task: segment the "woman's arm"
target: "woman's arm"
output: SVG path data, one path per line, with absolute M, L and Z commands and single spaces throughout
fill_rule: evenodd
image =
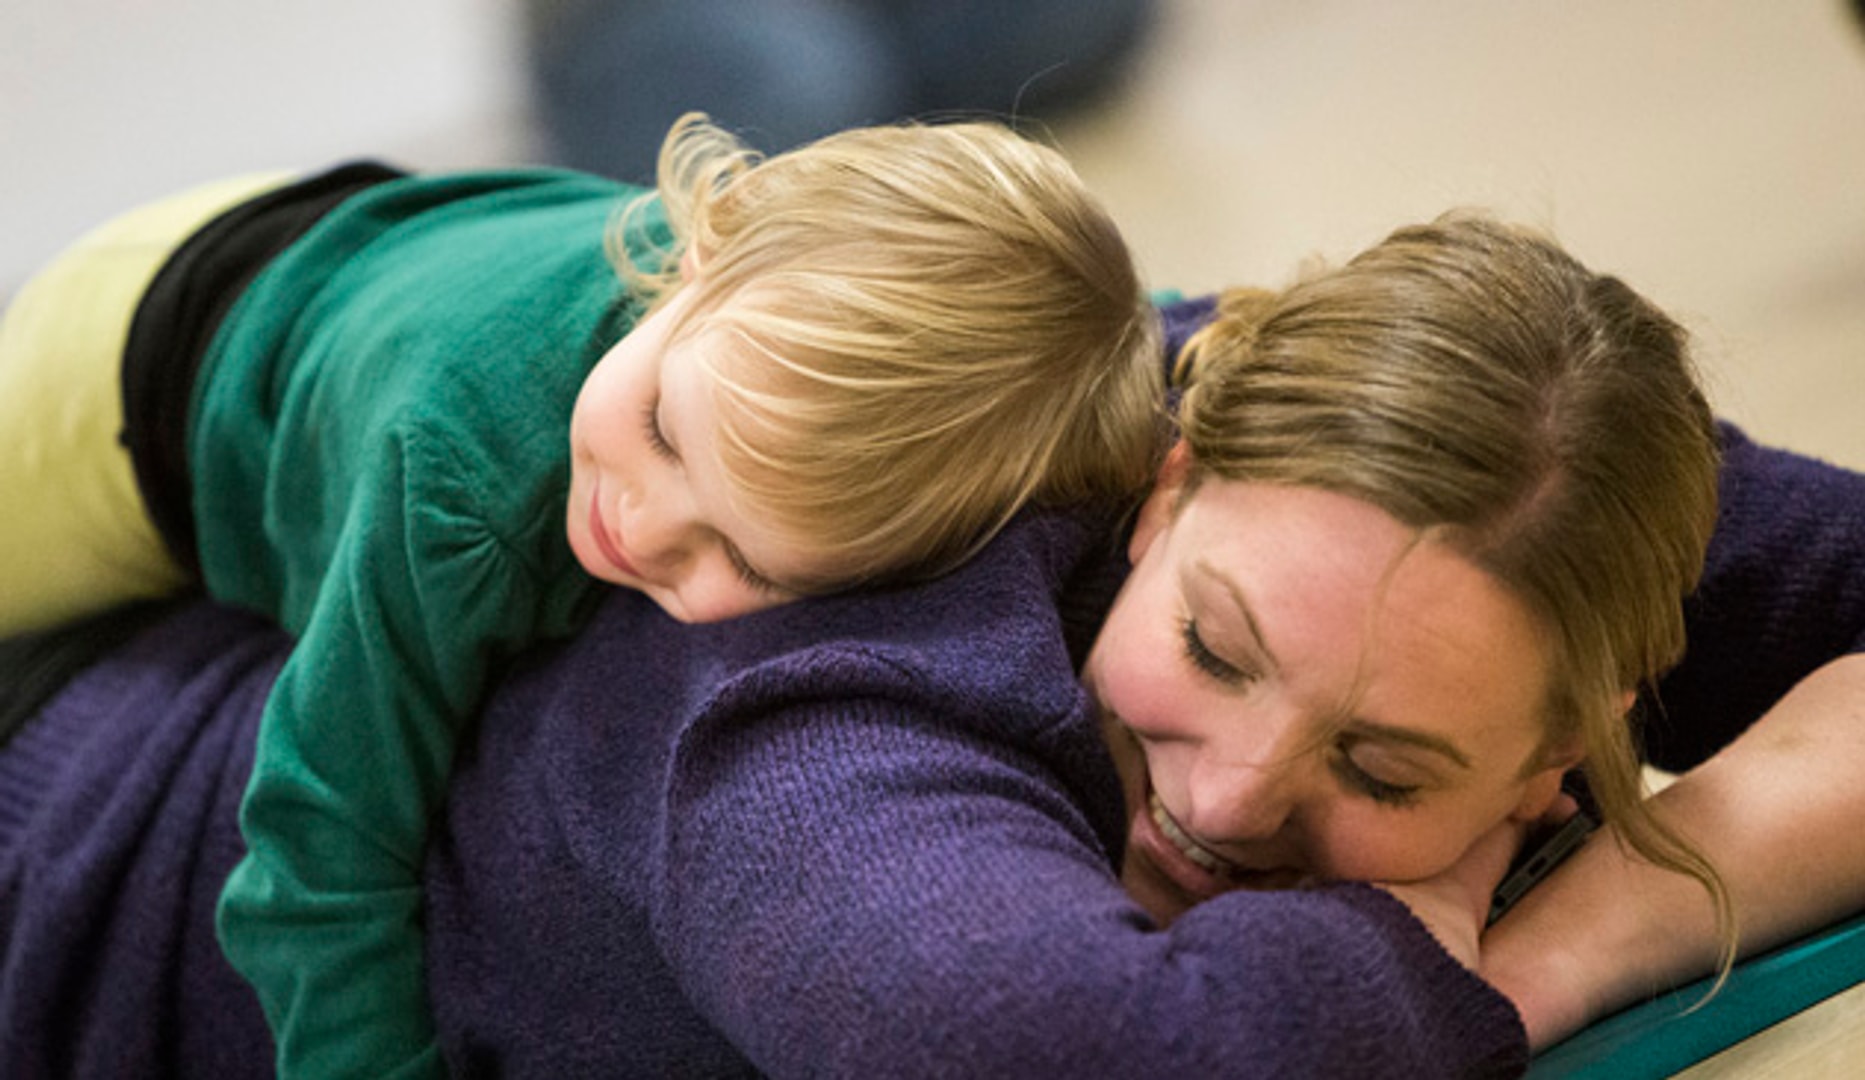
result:
M 932 584 L 893 595 L 826 598 L 711 627 L 674 625 L 637 596 L 615 595 L 588 631 L 547 666 L 520 674 L 495 701 L 451 788 L 448 828 L 430 857 L 430 969 L 439 1026 L 452 1067 L 544 1075 L 581 1074 L 1095 1076 L 1506 1075 L 1526 1067 L 1526 1042 L 1510 1004 L 1456 960 L 1394 898 L 1366 885 L 1218 897 L 1160 931 L 1122 891 L 1114 872 L 1126 823 L 1117 777 L 1046 594 L 1064 539 L 1037 516 L 1016 523 L 970 566 Z
M 247 776 L 258 710 L 291 643 L 275 628 L 242 611 L 187 603 L 71 680 L 0 754 L 0 956 L 0 1076 L 94 1078 L 156 1075 L 273 1078 L 271 1037 L 255 996 L 222 958 L 213 934 L 213 910 L 220 883 L 243 849 L 233 815 Z
M 1835 660 L 1805 680 L 1741 738 L 1655 796 L 1662 815 L 1711 857 L 1729 885 L 1738 914 L 1743 955 L 1762 951 L 1865 906 L 1865 787 L 1858 778 L 1865 770 L 1865 654 Z M 1718 954 L 1713 912 L 1706 894 L 1694 881 L 1631 858 L 1604 829 L 1485 936 L 1481 972 L 1519 1006 L 1533 1047 L 1549 1046 L 1595 1018 L 1711 972 Z
M 898 725 L 854 723 L 871 702 L 850 701 L 839 721 L 827 714 L 766 716 L 754 733 L 730 724 L 736 747 L 675 797 L 666 863 L 655 881 L 656 934 L 694 1005 L 764 1072 L 774 1075 L 1229 1075 L 1233 1076 L 1486 1075 L 1521 1067 L 1521 1037 L 1505 1004 L 1441 948 L 1403 906 L 1373 888 L 1351 885 L 1278 893 L 1235 893 L 1204 903 L 1161 932 L 1127 899 L 1047 763 L 953 730 L 948 720 L 902 714 Z
M 1655 803 L 1670 822 L 1703 847 L 1732 887 L 1746 956 L 1865 906 L 1865 784 L 1865 600 L 1865 476 L 1756 444 L 1727 428 L 1721 514 L 1701 586 L 1686 606 L 1690 650 L 1647 711 L 1646 744 L 1655 763 L 1682 775 Z M 1712 971 L 1717 952 L 1711 904 L 1700 886 L 1627 857 L 1604 831 L 1486 935 L 1481 970 L 1520 1005 L 1534 1046 L 1545 1046 L 1610 1010 Z

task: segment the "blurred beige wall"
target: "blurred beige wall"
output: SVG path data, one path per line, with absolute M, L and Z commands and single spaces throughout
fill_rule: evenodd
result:
M 1843 0 L 1569 0 L 1565 2 L 1322 0 L 1179 0 L 1172 4 L 1130 93 L 1109 111 L 1059 131 L 1064 146 L 1119 216 L 1156 282 L 1205 290 L 1229 283 L 1277 284 L 1305 256 L 1345 257 L 1402 223 L 1468 204 L 1548 228 L 1593 267 L 1620 275 L 1693 328 L 1716 407 L 1768 440 L 1865 469 L 1865 34 Z
M 1619 273 L 1697 331 L 1715 404 L 1766 439 L 1865 469 L 1865 105 L 1865 36 L 1842 0 L 1161 0 L 1161 22 L 1125 94 L 1097 113 L 1051 129 L 1124 223 L 1154 283 L 1201 291 L 1231 282 L 1275 284 L 1306 256 L 1344 257 L 1396 225 L 1472 204 L 1547 227 L 1596 268 Z M 95 219 L 183 184 L 242 169 L 316 164 L 372 152 L 430 168 L 511 160 L 529 153 L 513 0 L 323 0 L 20 0 L 0 7 L 0 292 Z
M 391 0 L 5 0 L 0 6 L 0 285 L 2 293 L 90 224 L 136 203 L 205 179 L 255 169 L 310 167 L 361 154 L 396 155 L 425 165 L 472 164 L 508 157 L 521 126 L 523 99 L 512 16 L 505 0 Z

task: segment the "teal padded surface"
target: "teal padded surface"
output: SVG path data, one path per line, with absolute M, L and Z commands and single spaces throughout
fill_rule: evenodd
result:
M 1706 993 L 1714 980 L 1705 979 L 1674 992 L 1627 1009 L 1590 1026 L 1535 1058 L 1527 1075 L 1532 1080 L 1570 1078 L 1608 1078 L 1626 1080 L 1667 1077 L 1837 993 L 1865 981 L 1865 914 L 1736 965 L 1723 989 L 1697 1011 L 1684 1013 Z

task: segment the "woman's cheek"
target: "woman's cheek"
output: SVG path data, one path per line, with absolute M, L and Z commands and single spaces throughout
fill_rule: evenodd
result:
M 1450 823 L 1406 809 L 1370 808 L 1367 814 L 1357 815 L 1358 820 L 1340 822 L 1329 832 L 1333 841 L 1316 865 L 1321 875 L 1332 879 L 1386 882 L 1409 882 L 1433 877 L 1451 868 L 1474 839 L 1456 823 Z
M 1123 651 L 1123 660 L 1109 671 L 1101 688 L 1102 704 L 1138 735 L 1156 739 L 1183 737 L 1192 733 L 1196 696 L 1171 669 L 1177 665 L 1177 658 L 1166 650 L 1166 644 L 1150 641 L 1145 646 Z
M 1104 628 L 1097 692 L 1104 707 L 1142 735 L 1161 737 L 1183 734 L 1199 696 L 1185 669 L 1172 612 L 1155 603 L 1125 607 Z

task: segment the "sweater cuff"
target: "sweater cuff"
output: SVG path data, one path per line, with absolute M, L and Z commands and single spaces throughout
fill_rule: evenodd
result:
M 1508 998 L 1448 952 L 1420 918 L 1402 901 L 1383 889 L 1363 883 L 1348 882 L 1325 887 L 1338 901 L 1362 913 L 1369 921 L 1389 931 L 1384 938 L 1392 953 L 1368 965 L 1391 971 L 1390 962 L 1431 990 L 1443 1011 L 1429 1020 L 1441 1032 L 1472 1050 L 1471 1060 L 1483 1062 L 1482 1075 L 1515 1076 L 1525 1071 L 1530 1061 L 1527 1034 L 1518 1010 Z M 1369 986 L 1384 981 L 1376 972 L 1369 972 Z

